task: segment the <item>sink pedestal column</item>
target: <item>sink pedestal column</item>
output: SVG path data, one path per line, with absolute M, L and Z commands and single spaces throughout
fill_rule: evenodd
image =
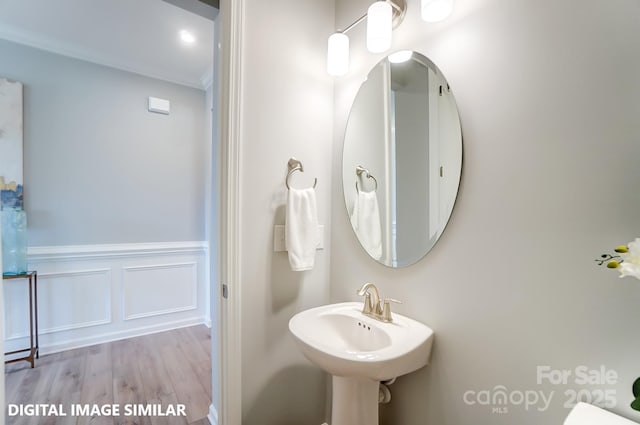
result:
M 346 377 L 332 376 L 332 412 L 331 425 L 378 425 L 378 412 L 379 382 L 364 378 Z

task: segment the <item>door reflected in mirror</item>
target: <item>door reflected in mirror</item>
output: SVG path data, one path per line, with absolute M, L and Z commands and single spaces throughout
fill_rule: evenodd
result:
M 353 230 L 361 245 L 372 258 L 389 267 L 405 267 L 418 261 L 430 251 L 442 234 L 454 207 L 460 181 L 462 161 L 462 139 L 459 115 L 451 89 L 439 69 L 423 55 L 412 51 L 412 55 L 393 54 L 379 62 L 370 72 L 360 88 L 351 110 L 345 134 L 343 157 L 343 186 L 345 202 Z

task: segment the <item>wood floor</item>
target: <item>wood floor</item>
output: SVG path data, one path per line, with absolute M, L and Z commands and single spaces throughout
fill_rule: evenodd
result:
M 8 364 L 5 370 L 6 404 L 33 404 L 62 405 L 67 416 L 5 416 L 7 424 L 49 425 L 86 424 L 112 425 L 129 424 L 152 425 L 208 425 L 207 415 L 211 401 L 211 341 L 209 329 L 203 325 L 190 327 L 43 356 L 36 360 L 36 367 L 32 370 L 27 362 Z M 163 406 L 165 411 L 169 405 L 184 404 L 186 416 L 125 416 L 124 409 L 127 404 L 158 404 Z M 120 410 L 121 416 L 95 415 L 71 416 L 71 405 L 116 405 Z

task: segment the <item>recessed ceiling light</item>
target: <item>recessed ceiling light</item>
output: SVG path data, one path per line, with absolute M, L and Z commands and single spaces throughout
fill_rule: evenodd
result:
M 196 40 L 195 36 L 190 32 L 186 30 L 182 30 L 179 34 L 182 41 L 186 43 L 191 44 L 195 42 Z

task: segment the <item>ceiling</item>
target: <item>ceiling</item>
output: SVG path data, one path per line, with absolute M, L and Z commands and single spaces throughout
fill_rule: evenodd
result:
M 52 52 L 189 86 L 203 89 L 211 85 L 213 68 L 214 24 L 211 20 L 161 0 L 0 0 L 0 38 L 28 45 Z M 196 42 L 188 46 L 179 39 L 180 30 L 188 30 L 196 36 Z M 171 1 L 176 5 L 179 0 Z

